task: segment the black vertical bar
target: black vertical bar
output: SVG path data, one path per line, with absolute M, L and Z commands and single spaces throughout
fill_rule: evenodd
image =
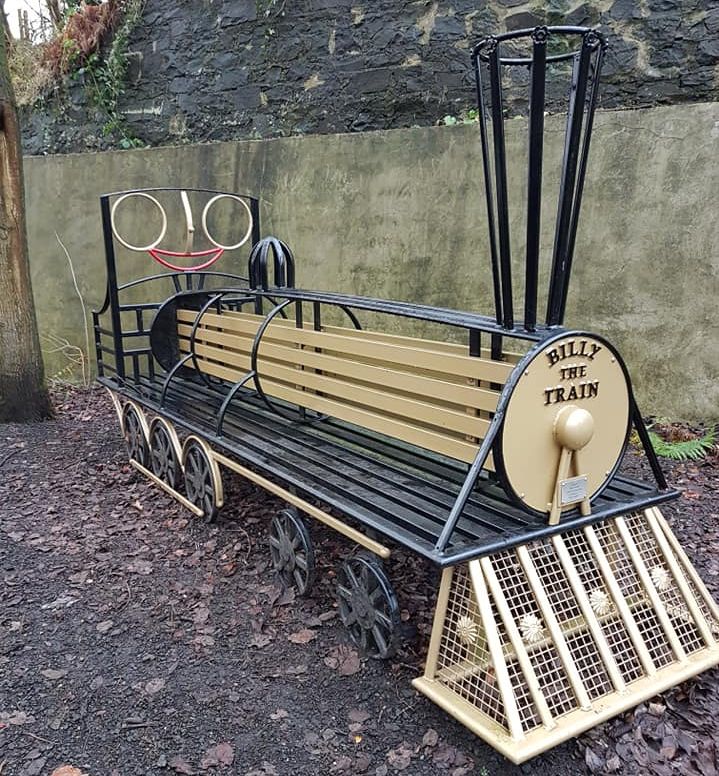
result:
M 585 179 L 588 155 L 599 88 L 599 77 L 603 60 L 604 52 L 603 46 L 597 42 L 598 51 L 595 59 L 592 83 L 588 106 L 581 152 L 577 177 L 577 186 L 571 216 L 566 253 L 566 270 L 563 282 L 559 313 L 560 323 L 564 319 L 575 246 L 578 222 Z
M 533 53 L 530 68 L 531 81 L 529 115 L 529 157 L 526 245 L 525 292 L 524 320 L 525 328 L 530 331 L 535 331 L 536 325 L 541 215 L 541 193 L 545 95 L 545 77 L 547 28 L 537 28 L 533 34 Z
M 321 331 L 321 307 L 320 302 L 315 301 L 313 304 L 313 327 L 315 331 Z
M 481 331 L 474 329 L 470 329 L 469 334 L 469 355 L 473 357 L 481 357 Z
M 106 195 L 100 198 L 107 273 L 108 293 L 110 308 L 117 373 L 118 378 L 123 379 L 125 375 L 124 350 L 122 338 L 122 328 L 119 304 L 116 266 L 109 200 Z
M 252 198 L 250 200 L 250 210 L 252 218 L 252 230 L 251 237 L 253 247 L 261 238 L 260 213 L 259 204 L 259 200 Z
M 98 376 L 104 376 L 104 368 L 102 350 L 102 336 L 100 330 L 100 323 L 99 312 L 92 310 L 92 317 L 95 343 L 96 365 L 97 363 Z
M 473 54 L 473 63 L 475 74 L 479 125 L 482 150 L 483 170 L 487 208 L 487 217 L 489 233 L 489 240 L 496 320 L 498 325 L 502 325 L 502 305 L 496 230 L 495 221 L 495 207 L 490 166 L 490 156 L 486 124 L 486 114 L 481 72 L 481 63 L 478 54 Z
M 566 251 L 569 223 L 574 195 L 575 180 L 580 136 L 583 119 L 589 62 L 591 50 L 584 36 L 581 50 L 575 61 L 573 72 L 562 169 L 550 286 L 547 310 L 547 322 L 551 325 L 560 324 L 561 296 L 566 270 Z
M 495 45 L 489 54 L 490 81 L 493 139 L 495 158 L 495 169 L 501 276 L 503 316 L 503 327 L 510 329 L 514 327 L 509 221 L 505 142 L 499 45 Z
M 503 348 L 502 336 L 498 334 L 492 334 L 491 339 L 491 360 L 502 360 L 502 346 Z

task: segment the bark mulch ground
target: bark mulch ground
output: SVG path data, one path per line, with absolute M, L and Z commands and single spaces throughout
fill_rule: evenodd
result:
M 323 526 L 312 525 L 319 568 L 318 581 L 309 597 L 298 599 L 278 588 L 268 563 L 266 525 L 280 503 L 235 478 L 228 478 L 227 506 L 214 526 L 201 523 L 129 468 L 111 404 L 100 390 L 67 390 L 56 395 L 57 419 L 36 426 L 0 425 L 0 772 L 1 776 L 44 776 L 67 763 L 67 776 L 172 776 L 176 774 L 279 776 L 302 774 L 472 774 L 683 773 L 716 774 L 719 689 L 716 672 L 708 673 L 516 769 L 411 688 L 410 680 L 421 673 L 434 605 L 436 573 L 414 557 L 397 551 L 388 569 L 401 601 L 404 636 L 399 656 L 386 663 L 362 660 L 350 644 L 337 615 L 333 591 L 334 570 L 353 548 Z M 719 593 L 719 468 L 715 457 L 705 464 L 667 466 L 673 483 L 683 489 L 683 499 L 664 510 L 713 594 Z

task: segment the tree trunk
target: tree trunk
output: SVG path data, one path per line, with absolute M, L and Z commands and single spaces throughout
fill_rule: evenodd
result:
M 8 67 L 5 35 L 0 33 L 0 422 L 21 422 L 41 419 L 50 415 L 50 405 L 44 382 L 44 373 L 31 287 L 24 207 L 24 193 L 19 122 Z M 0 13 L 4 10 L 0 1 Z

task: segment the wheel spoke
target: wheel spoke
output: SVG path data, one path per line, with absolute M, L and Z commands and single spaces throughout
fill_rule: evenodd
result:
M 387 642 L 378 625 L 375 624 L 371 631 L 376 645 L 378 649 L 380 655 L 385 655 L 388 650 Z

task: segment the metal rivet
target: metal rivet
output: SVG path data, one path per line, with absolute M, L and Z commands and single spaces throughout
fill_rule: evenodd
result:
M 529 374 L 529 370 L 525 370 L 524 373 L 525 376 L 528 376 Z
M 616 362 L 616 358 L 614 357 L 611 358 L 611 363 L 615 363 Z
M 523 499 L 525 496 L 525 494 L 523 493 L 518 494 L 521 496 L 519 497 Z

